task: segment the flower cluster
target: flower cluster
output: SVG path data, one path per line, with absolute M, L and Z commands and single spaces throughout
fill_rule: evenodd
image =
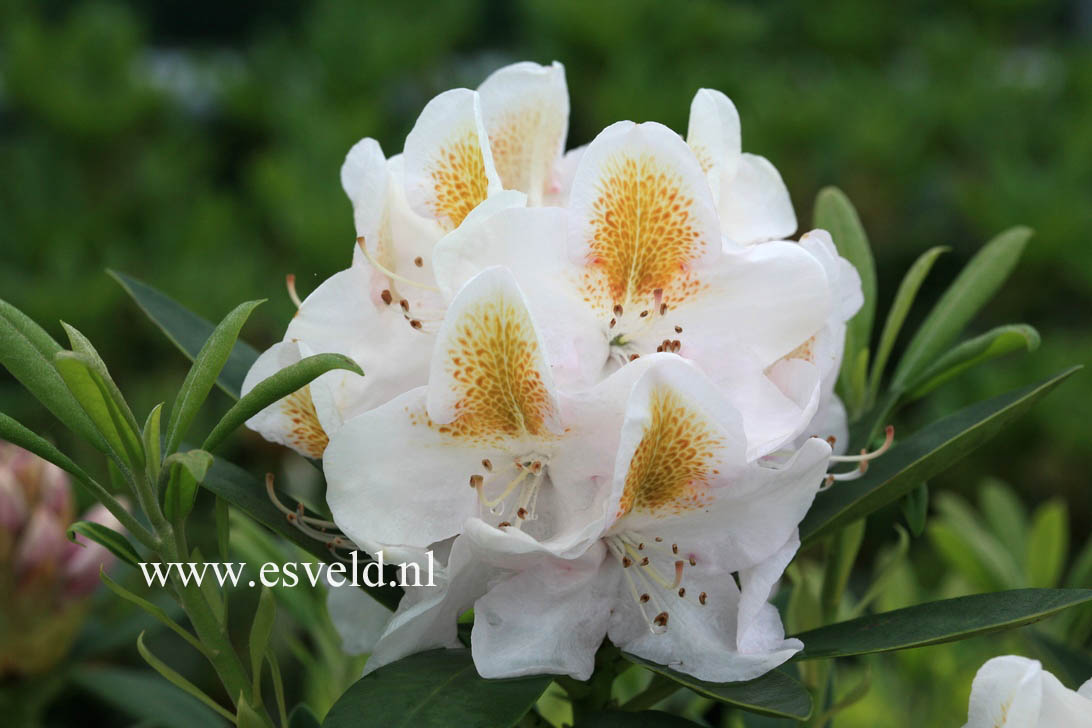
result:
M 66 530 L 73 519 L 73 500 L 68 477 L 60 468 L 14 445 L 0 441 L 0 677 L 44 672 L 65 654 L 82 620 L 86 599 L 98 585 L 100 568 L 110 565 L 116 559 L 102 546 L 93 542 L 75 543 L 66 539 Z M 101 505 L 95 505 L 82 518 L 120 531 L 118 521 Z
M 457 619 L 473 607 L 472 651 L 477 669 L 486 678 L 549 672 L 587 679 L 604 637 L 630 653 L 712 681 L 746 680 L 774 668 L 802 647 L 785 635 L 770 592 L 799 546 L 797 527 L 824 481 L 859 474 L 864 459 L 831 455 L 845 440 L 845 414 L 833 392 L 847 321 L 862 303 L 859 277 L 821 229 L 787 241 L 797 225 L 787 189 L 767 159 L 742 152 L 739 114 L 725 94 L 703 88 L 694 96 L 686 138 L 658 123 L 615 122 L 586 145 L 564 153 L 569 103 L 563 67 L 520 63 L 496 71 L 476 90 L 447 90 L 425 105 L 400 154 L 387 158 L 375 140 L 363 139 L 350 150 L 341 172 L 357 233 L 352 266 L 324 282 L 302 302 L 283 339 L 256 361 L 243 390 L 311 353 L 338 352 L 358 361 L 365 376 L 333 371 L 260 413 L 247 424 L 267 438 L 323 461 L 329 505 L 340 531 L 364 550 L 413 561 L 430 549 L 444 565 L 440 586 L 411 588 L 374 647 L 370 669 L 420 650 L 457 643 Z M 826 473 L 838 461 L 854 462 L 843 476 Z

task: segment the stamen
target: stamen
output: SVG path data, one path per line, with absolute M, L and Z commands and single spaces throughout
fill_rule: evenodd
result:
M 882 455 L 889 450 L 893 442 L 894 434 L 894 426 L 888 425 L 885 429 L 885 440 L 881 446 L 870 454 L 866 449 L 862 449 L 859 455 L 853 456 L 831 456 L 830 462 L 854 462 L 865 463 Z
M 378 262 L 367 249 L 364 237 L 357 237 L 358 246 L 368 261 L 378 270 L 390 279 L 399 281 L 411 286 L 439 293 L 440 289 L 438 287 L 418 282 L 400 275 Z
M 287 274 L 285 278 L 288 295 L 293 304 L 294 304 L 298 310 L 302 305 L 301 300 L 296 290 L 295 281 L 295 274 Z

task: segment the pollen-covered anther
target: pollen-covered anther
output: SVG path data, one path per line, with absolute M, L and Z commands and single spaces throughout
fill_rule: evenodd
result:
M 609 328 L 613 328 L 617 323 L 617 319 L 612 317 L 609 323 L 608 329 Z
M 612 311 L 615 317 L 622 317 L 624 312 L 623 308 L 621 304 L 614 304 Z
M 678 554 L 678 545 L 674 543 L 670 546 L 673 554 Z
M 650 311 L 646 310 L 642 310 L 639 315 L 640 318 L 644 318 L 648 316 Z
M 833 435 L 826 437 L 826 442 L 833 448 L 837 442 L 837 438 Z
M 418 256 L 414 258 L 414 263 L 416 267 L 423 267 L 423 258 L 420 256 Z
M 673 327 L 675 328 L 674 329 L 677 334 L 681 334 L 683 330 L 682 326 L 677 325 Z
M 686 590 L 683 586 L 678 589 L 678 595 L 681 599 L 685 597 Z
M 707 601 L 707 593 L 703 591 L 699 595 L 698 600 L 701 605 L 705 605 Z
M 643 557 L 641 561 L 641 566 L 648 566 L 649 564 L 649 558 L 647 557 Z
M 528 516 L 528 512 L 526 508 L 520 507 L 516 514 L 518 518 L 522 520 L 526 520 Z
M 391 291 L 388 289 L 383 289 L 380 294 L 381 300 L 387 305 L 391 305 L 393 302 L 393 297 Z
M 477 489 L 483 488 L 484 480 L 484 476 L 480 474 L 474 474 L 470 476 L 469 481 L 470 487 Z
M 696 566 L 696 559 L 692 554 L 689 558 L 689 564 L 691 567 Z
M 653 621 L 656 626 L 661 627 L 666 627 L 668 622 L 669 617 L 668 612 L 664 611 L 657 614 Z
M 647 603 L 650 599 L 650 595 L 647 593 L 642 593 L 639 598 L 639 602 L 642 604 Z
M 628 568 L 632 566 L 633 562 L 628 556 L 624 556 L 621 561 L 623 567 Z
M 408 313 L 410 308 L 410 305 L 407 299 L 400 299 L 399 304 L 403 310 Z
M 416 319 L 411 319 L 409 322 L 411 327 L 414 329 L 419 330 L 421 329 L 423 325 L 421 321 Z
M 511 527 L 511 523 L 507 521 L 501 521 L 497 526 L 498 530 L 499 529 L 507 527 Z
M 492 465 L 491 461 L 487 458 L 486 458 L 481 461 L 482 466 L 488 471 L 492 471 Z
M 640 355 L 636 353 L 634 353 L 629 355 L 628 360 L 630 361 L 634 361 L 638 359 Z

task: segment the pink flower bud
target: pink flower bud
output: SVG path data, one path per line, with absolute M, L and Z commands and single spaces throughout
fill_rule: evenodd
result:
M 77 543 L 68 542 L 67 558 L 64 568 L 64 584 L 65 594 L 70 598 L 81 598 L 92 593 L 99 583 L 99 569 L 109 569 L 117 558 L 103 546 L 77 535 Z M 102 504 L 97 504 L 84 514 L 80 520 L 95 522 L 118 532 L 123 532 L 121 524 Z
M 49 578 L 56 572 L 64 557 L 67 549 L 67 541 L 65 535 L 65 527 L 52 512 L 44 508 L 38 508 L 33 513 L 22 533 L 14 557 L 14 569 L 17 582 L 22 585 L 32 581 Z
M 11 472 L 5 469 L 0 469 L 0 529 L 14 536 L 22 527 L 26 521 L 28 508 L 22 489 Z

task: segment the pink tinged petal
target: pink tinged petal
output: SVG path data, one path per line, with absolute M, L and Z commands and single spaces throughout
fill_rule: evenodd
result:
M 537 674 L 564 674 L 579 680 L 588 680 L 594 669 L 594 655 L 605 635 L 617 589 L 618 570 L 604 559 L 605 549 L 601 545 L 576 559 L 543 558 L 540 563 L 501 580 L 475 602 L 475 621 L 472 636 L 473 657 L 479 673 L 485 678 L 503 678 Z
M 583 145 L 566 152 L 561 159 L 557 161 L 552 172 L 550 182 L 543 203 L 546 205 L 564 207 L 568 205 L 569 195 L 576 172 L 587 146 Z
M 531 205 L 540 205 L 550 179 L 550 174 L 563 149 L 568 125 L 569 101 L 563 65 L 556 62 L 550 66 L 521 62 L 500 69 L 488 77 L 479 87 L 483 120 L 489 137 L 489 146 L 497 172 L 505 189 L 519 190 L 527 194 Z
M 741 159 L 741 130 L 738 112 L 730 99 L 721 92 L 711 89 L 699 89 L 691 104 L 687 140 L 708 178 L 714 200 L 720 199 L 722 180 L 730 181 L 736 174 Z
M 727 238 L 735 243 L 743 245 L 790 237 L 797 229 L 797 221 L 788 191 L 778 171 L 765 157 L 744 153 L 734 176 L 722 182 L 718 204 L 718 209 L 723 232 Z
M 406 194 L 411 208 L 421 215 L 435 219 L 446 231 L 456 228 L 473 209 L 490 195 L 503 189 L 494 165 L 482 116 L 480 94 L 466 89 L 453 89 L 437 96 L 427 104 L 405 141 L 404 158 Z
M 116 561 L 116 557 L 104 547 L 77 534 L 77 543 L 68 542 L 67 557 L 64 569 L 66 594 L 76 599 L 94 592 L 100 581 L 100 569 L 109 569 Z M 119 521 L 102 504 L 96 504 L 82 516 L 81 520 L 97 523 L 120 533 L 125 533 Z M 123 503 L 127 509 L 128 505 Z
M 966 728 L 1016 728 L 1020 726 L 1038 726 L 1043 698 L 1043 673 L 1040 662 L 1016 656 L 1009 655 L 990 659 L 979 669 L 972 683 Z
M 679 135 L 657 123 L 617 122 L 600 133 L 584 153 L 575 177 L 569 202 L 572 217 L 568 249 L 575 263 L 584 267 L 583 294 L 590 306 L 609 319 L 614 307 L 635 308 L 658 306 L 658 297 L 671 301 L 685 296 L 695 284 L 691 271 L 718 258 L 721 247 L 719 225 L 707 181 L 696 158 Z
M 49 509 L 38 508 L 33 512 L 22 533 L 14 554 L 13 563 L 17 580 L 21 583 L 48 577 L 56 572 L 67 552 L 68 542 L 65 536 L 65 527 Z
M 2 468 L 0 472 L 0 528 L 12 538 L 22 527 L 26 521 L 28 514 L 28 509 L 23 490 L 9 468 Z

